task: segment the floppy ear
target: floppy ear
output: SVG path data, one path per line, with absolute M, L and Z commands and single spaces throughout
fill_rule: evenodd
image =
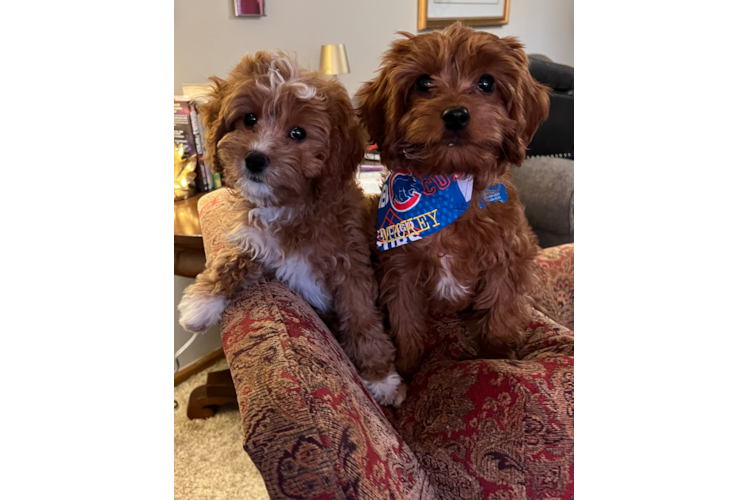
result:
M 537 82 L 531 75 L 529 71 L 529 62 L 522 45 L 516 38 L 508 37 L 500 40 L 509 47 L 509 55 L 515 66 L 515 80 L 510 85 L 514 88 L 509 90 L 507 106 L 510 118 L 516 123 L 516 128 L 505 135 L 504 142 L 504 151 L 508 161 L 517 166 L 521 165 L 525 158 L 527 148 L 540 125 L 548 117 L 549 107 L 549 88 Z
M 397 125 L 403 114 L 408 87 L 405 79 L 408 75 L 398 75 L 399 61 L 406 57 L 409 51 L 408 41 L 415 36 L 404 32 L 398 32 L 404 39 L 394 41 L 383 57 L 383 61 L 378 75 L 375 79 L 363 84 L 356 95 L 358 102 L 357 114 L 362 124 L 368 133 L 370 140 L 378 145 L 381 152 L 387 155 L 389 148 L 394 153 L 396 142 Z
M 204 139 L 205 145 L 205 153 L 204 158 L 207 164 L 212 168 L 213 172 L 222 173 L 223 169 L 217 154 L 217 144 L 228 131 L 226 128 L 221 112 L 221 108 L 227 85 L 226 81 L 216 77 L 210 77 L 213 84 L 213 88 L 209 98 L 209 102 L 198 106 L 198 113 L 203 122 L 205 135 Z
M 343 86 L 337 82 L 331 82 L 333 85 L 328 93 L 331 103 L 334 132 L 331 136 L 331 157 L 328 162 L 333 166 L 335 174 L 344 173 L 346 177 L 355 175 L 365 152 L 366 137 L 356 118 L 356 115 L 347 92 Z
M 355 95 L 359 103 L 357 114 L 363 126 L 368 133 L 372 142 L 377 144 L 381 149 L 386 137 L 386 109 L 390 92 L 389 91 L 388 70 L 383 67 L 376 78 L 363 84 Z

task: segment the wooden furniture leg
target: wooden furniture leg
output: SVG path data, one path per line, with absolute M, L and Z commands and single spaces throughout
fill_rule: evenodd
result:
M 208 373 L 206 385 L 201 386 L 193 390 L 190 397 L 187 409 L 187 415 L 189 419 L 205 419 L 213 416 L 218 406 L 237 401 L 236 393 L 231 375 L 229 370 L 224 370 L 220 371 Z

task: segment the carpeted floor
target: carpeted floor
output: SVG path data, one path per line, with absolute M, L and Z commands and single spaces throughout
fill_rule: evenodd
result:
M 179 405 L 174 411 L 174 499 L 270 499 L 260 474 L 242 447 L 242 431 L 239 411 L 236 405 L 220 409 L 215 416 L 205 420 L 189 420 L 185 414 L 190 394 L 194 388 L 204 384 L 208 372 L 228 369 L 227 361 L 224 359 L 174 388 L 174 397 Z

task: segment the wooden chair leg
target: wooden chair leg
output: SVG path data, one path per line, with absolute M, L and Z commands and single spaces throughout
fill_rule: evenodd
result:
M 229 403 L 238 401 L 229 369 L 220 371 L 208 373 L 206 384 L 195 389 L 191 393 L 187 409 L 187 415 L 189 419 L 204 419 L 212 417 L 214 415 L 216 407 Z

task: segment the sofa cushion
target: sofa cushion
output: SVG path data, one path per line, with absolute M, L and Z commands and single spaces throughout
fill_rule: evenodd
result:
M 397 411 L 395 426 L 428 474 L 440 498 L 573 498 L 573 363 L 573 335 L 569 330 L 538 313 L 537 317 L 528 327 L 529 336 L 520 360 L 450 359 L 435 355 L 430 357 L 414 378 L 403 406 Z M 448 341 L 462 336 L 464 330 L 458 321 L 439 324 L 440 336 Z
M 574 234 L 574 161 L 569 159 L 546 157 L 527 158 L 521 167 L 512 167 L 512 179 L 519 192 L 520 200 L 525 207 L 525 214 L 532 228 L 536 232 L 545 231 L 566 237 L 565 243 L 573 242 Z M 553 246 L 541 241 L 541 247 Z M 558 244 L 556 240 L 552 243 Z
M 475 359 L 477 351 L 471 341 L 468 325 L 456 315 L 437 315 L 429 319 L 428 347 L 423 365 L 412 381 L 404 405 L 389 418 L 428 474 L 440 498 L 573 498 L 573 404 L 574 347 L 573 332 L 566 326 L 573 327 L 573 244 L 543 250 L 537 260 L 543 273 L 544 286 L 537 301 L 551 316 L 536 311 L 533 320 L 526 328 L 527 336 L 516 360 Z

